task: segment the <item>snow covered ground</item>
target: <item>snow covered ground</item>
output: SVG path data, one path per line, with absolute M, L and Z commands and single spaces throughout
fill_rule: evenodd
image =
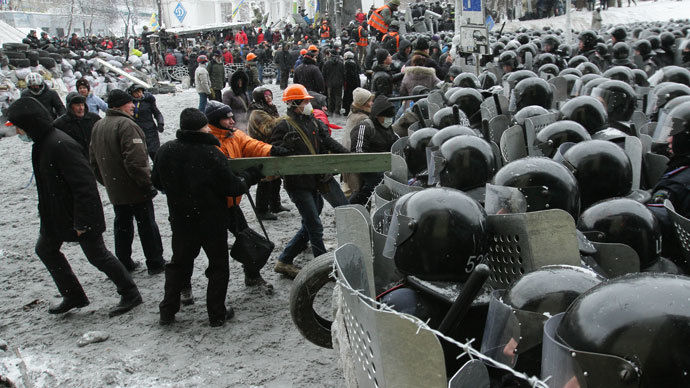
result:
M 63 250 L 91 300 L 91 305 L 62 316 L 53 316 L 46 313 L 48 304 L 57 300 L 57 291 L 48 273 L 33 251 L 39 227 L 35 186 L 31 182 L 31 146 L 14 137 L 0 140 L 0 194 L 3 206 L 0 210 L 0 276 L 3 286 L 0 291 L 0 349 L 6 343 L 6 350 L 0 350 L 0 376 L 6 376 L 20 386 L 24 386 L 21 370 L 25 367 L 27 377 L 34 387 L 333 387 L 345 384 L 334 351 L 320 348 L 304 340 L 293 325 L 288 310 L 288 299 L 292 281 L 277 275 L 271 270 L 276 258 L 300 225 L 297 211 L 285 194 L 283 202 L 292 212 L 279 214 L 277 221 L 266 222 L 268 233 L 276 244 L 276 250 L 263 272 L 263 276 L 276 287 L 274 295 L 266 296 L 244 287 L 241 266 L 232 260 L 228 301 L 235 308 L 236 316 L 221 329 L 209 328 L 205 303 L 206 279 L 203 274 L 207 261 L 203 251 L 196 262 L 192 281 L 197 303 L 181 309 L 174 326 L 163 328 L 158 325 L 158 306 L 163 294 L 164 276 L 149 277 L 144 269 L 133 275 L 144 297 L 144 304 L 130 313 L 114 318 L 107 318 L 107 309 L 118 302 L 114 287 L 105 277 L 86 261 L 79 247 L 70 243 L 64 245 Z M 638 2 L 638 6 L 603 10 L 604 25 L 690 17 L 688 2 L 660 1 L 656 2 Z M 162 135 L 162 142 L 173 139 L 181 109 L 198 105 L 198 95 L 191 89 L 174 94 L 157 96 L 158 104 L 166 119 L 167 132 Z M 154 201 L 167 259 L 170 255 L 171 232 L 167 221 L 168 211 L 164 196 L 160 194 Z M 333 210 L 327 203 L 322 216 L 326 247 L 334 250 L 336 243 Z M 508 30 L 519 27 L 538 28 L 546 25 L 564 29 L 565 17 L 505 25 Z M 111 336 L 104 342 L 77 348 L 77 341 L 85 332 L 102 330 Z M 102 187 L 101 196 L 109 228 L 104 235 L 108 247 L 113 248 L 112 222 L 113 210 Z M 592 13 L 585 11 L 573 11 L 573 29 L 589 28 Z M 258 230 L 258 226 L 247 201 L 242 201 L 242 207 L 250 224 Z M 280 113 L 285 112 L 279 87 L 272 85 Z M 134 241 L 134 257 L 143 263 L 143 255 L 139 242 Z M 311 259 L 311 254 L 298 257 L 296 262 L 303 265 Z M 338 140 L 343 136 L 342 131 L 335 130 L 333 134 Z M 333 123 L 344 125 L 344 118 L 334 118 Z
M 207 261 L 203 251 L 196 261 L 192 282 L 196 303 L 191 306 L 183 306 L 174 325 L 165 328 L 158 326 L 158 305 L 163 295 L 164 275 L 150 277 L 144 268 L 133 275 L 144 297 L 144 303 L 132 312 L 116 318 L 108 318 L 106 310 L 118 302 L 114 287 L 98 270 L 87 262 L 78 245 L 67 242 L 62 248 L 91 301 L 89 306 L 62 316 L 48 315 L 47 306 L 58 299 L 58 292 L 48 273 L 33 251 L 39 226 L 35 185 L 31 182 L 31 145 L 13 137 L 0 140 L 0 192 L 3 204 L 0 214 L 0 254 L 2 286 L 0 293 L 0 342 L 7 342 L 8 349 L 0 352 L 0 374 L 23 386 L 18 357 L 13 349 L 19 348 L 34 387 L 291 387 L 342 387 L 343 382 L 334 351 L 317 347 L 304 339 L 293 325 L 289 313 L 289 294 L 292 281 L 273 272 L 272 267 L 277 257 L 299 226 L 300 219 L 294 206 L 284 194 L 283 204 L 292 210 L 288 213 L 280 213 L 277 221 L 265 222 L 269 235 L 276 244 L 276 250 L 262 274 L 276 288 L 273 296 L 267 296 L 244 287 L 241 265 L 231 260 L 231 277 L 227 300 L 235 309 L 237 315 L 222 328 L 210 328 L 205 303 L 206 280 L 204 273 Z M 158 104 L 166 119 L 166 131 L 162 136 L 162 142 L 173 139 L 182 108 L 198 106 L 198 95 L 191 89 L 175 94 L 157 96 Z M 166 258 L 171 254 L 171 231 L 167 220 L 168 210 L 164 195 L 159 195 L 154 200 Z M 333 210 L 327 203 L 323 213 L 326 248 L 335 249 L 335 224 Z M 114 250 L 112 228 L 114 214 L 105 190 L 100 188 L 109 230 L 104 235 L 107 247 Z M 84 333 L 95 330 L 104 331 L 111 336 L 106 342 L 77 347 L 77 341 Z M 260 230 L 247 200 L 241 205 L 251 226 Z M 144 263 L 141 247 L 135 237 L 133 258 Z M 313 257 L 309 254 L 297 258 L 296 263 L 303 265 Z M 280 89 L 273 84 L 276 101 L 280 102 Z

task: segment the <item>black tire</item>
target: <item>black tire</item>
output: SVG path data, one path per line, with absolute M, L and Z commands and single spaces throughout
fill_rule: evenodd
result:
M 38 49 L 36 50 L 38 53 L 40 58 L 41 57 L 48 57 L 50 53 L 47 51 L 43 49 Z
M 26 58 L 26 53 L 22 52 L 18 52 L 6 51 L 5 54 L 8 58 L 13 59 L 22 59 Z
M 311 342 L 321 347 L 332 349 L 332 342 L 331 329 L 332 321 L 321 316 L 314 310 L 313 306 L 314 300 L 318 292 L 327 284 L 335 281 L 331 276 L 334 257 L 333 252 L 329 252 L 314 259 L 308 264 L 302 268 L 293 282 L 290 295 L 290 311 L 293 322 L 304 337 Z
M 57 48 L 57 53 L 60 54 L 69 54 L 71 50 L 68 48 L 59 48 L 58 50 Z
M 9 60 L 11 65 L 16 67 L 17 68 L 26 68 L 30 66 L 30 62 L 29 59 L 23 58 L 14 58 Z
M 8 51 L 25 51 L 29 49 L 29 45 L 28 44 L 20 43 L 3 43 L 2 47 Z
M 56 61 L 52 58 L 44 57 L 40 57 L 39 60 L 38 60 L 41 65 L 47 69 L 51 69 L 55 67 L 56 65 Z
M 39 63 L 39 55 L 37 52 L 33 51 L 29 51 L 26 55 L 27 59 L 29 59 L 31 67 L 32 66 L 37 66 Z
M 60 63 L 61 63 L 63 58 L 62 55 L 58 54 L 49 54 L 49 57 L 55 60 L 55 62 Z

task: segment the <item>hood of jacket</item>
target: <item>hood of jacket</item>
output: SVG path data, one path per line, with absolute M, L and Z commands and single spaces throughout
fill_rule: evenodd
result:
M 302 64 L 306 65 L 308 64 L 312 65 L 316 65 L 316 60 L 312 58 L 312 57 L 308 55 L 304 55 L 302 58 Z
M 249 80 L 247 73 L 243 70 L 236 70 L 232 75 L 230 81 L 230 85 L 233 92 L 237 97 L 243 94 L 247 91 L 247 87 Z M 240 81 L 241 81 L 242 86 L 239 85 Z
M 211 133 L 207 133 L 198 131 L 177 130 L 176 135 L 177 139 L 185 143 L 190 143 L 205 144 L 217 146 L 220 146 L 220 143 L 215 135 Z
M 85 116 L 89 111 L 87 102 L 87 98 L 85 98 L 76 92 L 70 92 L 66 97 L 66 114 L 72 118 L 78 118 L 74 114 L 73 110 L 71 109 L 71 105 L 80 103 L 84 103 L 85 112 Z M 91 94 L 88 95 L 91 96 Z
M 421 66 L 408 66 L 403 69 L 404 73 L 417 78 L 422 78 L 431 77 L 435 76 L 435 69 L 433 68 Z
M 376 117 L 379 116 L 393 117 L 395 114 L 395 108 L 393 104 L 383 95 L 378 95 L 375 99 L 372 106 L 370 111 L 369 116 L 372 120 L 376 122 Z
M 398 53 L 400 53 L 404 54 L 404 52 L 407 48 L 411 46 L 411 42 L 409 40 L 405 39 L 401 39 L 399 43 L 398 49 Z
M 52 116 L 40 101 L 32 97 L 22 97 L 16 101 L 8 108 L 7 115 L 8 120 L 17 127 L 21 129 L 35 142 L 39 142 L 49 131 L 53 130 L 53 120 Z

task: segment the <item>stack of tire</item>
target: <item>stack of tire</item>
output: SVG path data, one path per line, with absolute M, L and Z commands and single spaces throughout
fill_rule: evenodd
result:
M 57 53 L 51 53 L 47 51 L 39 49 L 29 49 L 29 45 L 21 43 L 4 43 L 2 46 L 4 54 L 9 58 L 10 65 L 11 65 L 17 68 L 37 67 L 39 64 L 49 70 L 55 68 L 57 64 L 62 62 L 62 55 Z

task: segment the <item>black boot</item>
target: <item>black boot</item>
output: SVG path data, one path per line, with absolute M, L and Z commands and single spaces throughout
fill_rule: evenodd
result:
M 82 298 L 63 298 L 62 302 L 56 305 L 51 305 L 47 311 L 51 314 L 62 314 L 67 312 L 75 308 L 80 308 L 88 306 L 90 303 L 87 297 L 83 296 Z
M 226 309 L 226 313 L 224 318 L 222 318 L 210 319 L 210 323 L 209 321 L 211 327 L 219 327 L 224 325 L 226 321 L 232 319 L 234 316 L 234 309 L 230 306 L 229 305 Z
M 256 215 L 258 219 L 263 220 L 276 220 L 279 218 L 273 214 L 267 211 L 258 211 L 258 209 Z
M 135 307 L 143 303 L 142 297 L 138 291 L 136 293 L 130 296 L 122 296 L 119 303 L 109 311 L 109 317 L 113 317 L 121 315 L 131 310 Z
M 271 206 L 271 212 L 273 213 L 288 212 L 291 210 L 283 206 L 279 202 L 278 204 Z

